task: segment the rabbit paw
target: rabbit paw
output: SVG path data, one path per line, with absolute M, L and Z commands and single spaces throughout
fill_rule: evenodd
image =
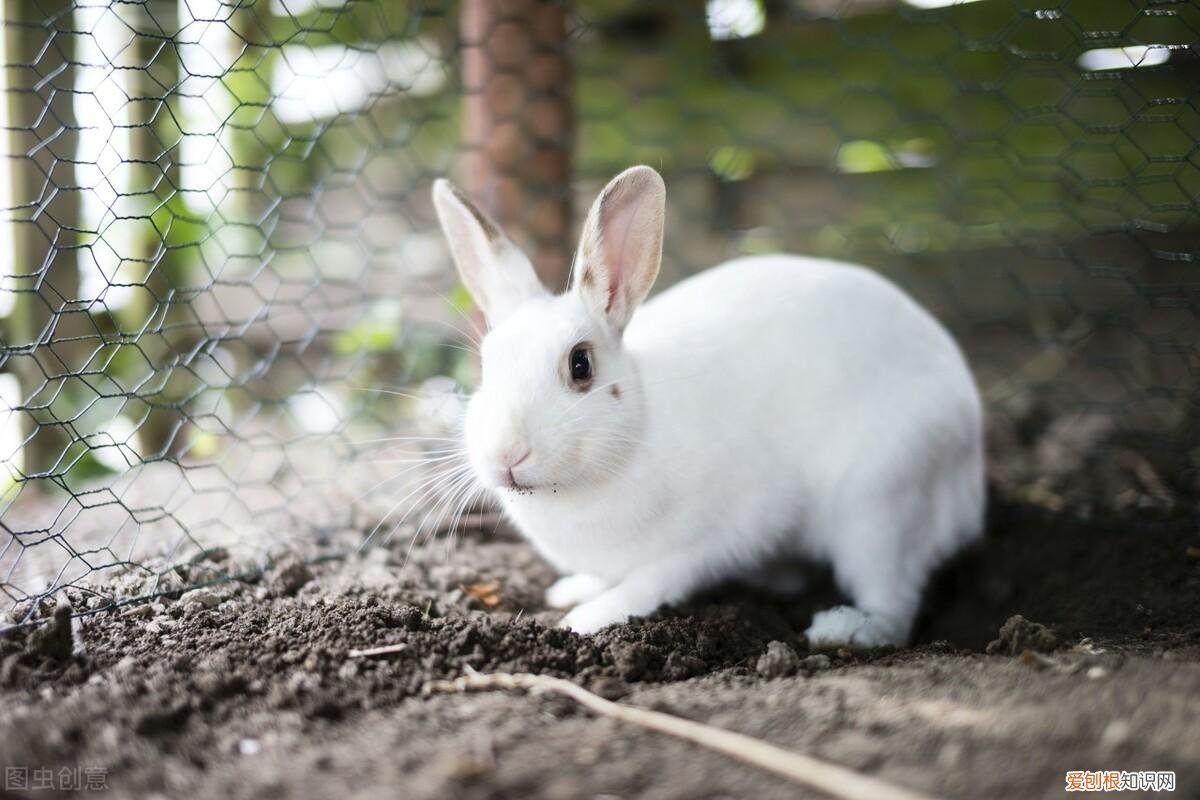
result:
M 811 648 L 820 648 L 837 646 L 872 647 L 904 644 L 895 624 L 883 617 L 850 606 L 842 605 L 814 614 L 812 623 L 805 633 Z
M 584 634 L 594 633 L 607 626 L 625 621 L 628 617 L 608 596 L 602 595 L 597 598 L 577 606 L 571 611 L 559 622 L 558 627 L 569 629 L 577 633 Z
M 547 607 L 557 609 L 567 609 L 594 599 L 608 587 L 599 578 L 583 573 L 578 573 L 560 578 L 545 591 L 544 599 Z

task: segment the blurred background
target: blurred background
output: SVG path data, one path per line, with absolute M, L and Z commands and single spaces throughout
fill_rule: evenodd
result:
M 430 500 L 384 485 L 374 443 L 404 431 L 444 430 L 442 402 L 471 387 L 475 314 L 454 273 L 428 198 L 433 179 L 451 175 L 528 250 L 547 285 L 563 285 L 582 214 L 609 176 L 636 162 L 659 168 L 668 183 L 668 226 L 661 287 L 731 256 L 783 250 L 862 262 L 898 281 L 950 327 L 967 351 L 988 406 L 993 502 L 1030 505 L 1084 519 L 1098 514 L 1194 528 L 1200 485 L 1197 391 L 1200 378 L 1200 9 L 1194 2 L 1106 0 L 689 0 L 685 2 L 486 0 L 434 3 L 393 0 L 3 0 L 0 126 L 0 610 L 16 608 L 101 572 L 138 571 L 154 580 L 137 591 L 161 590 L 173 564 L 219 547 L 335 553 L 360 541 L 400 503 Z

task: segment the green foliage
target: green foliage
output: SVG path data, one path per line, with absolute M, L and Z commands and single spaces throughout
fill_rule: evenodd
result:
M 899 169 L 900 165 L 885 146 L 878 142 L 863 140 L 851 140 L 840 146 L 836 156 L 837 170 L 846 173 L 855 174 L 888 171 Z
M 343 331 L 339 332 L 334 340 L 334 351 L 341 355 L 348 355 L 358 353 L 384 353 L 395 349 L 399 338 L 399 329 L 372 321 L 367 321 L 355 324 Z
M 733 182 L 745 180 L 753 174 L 755 169 L 755 158 L 751 150 L 731 145 L 726 145 L 717 148 L 709 159 L 709 165 L 715 175 L 726 181 Z

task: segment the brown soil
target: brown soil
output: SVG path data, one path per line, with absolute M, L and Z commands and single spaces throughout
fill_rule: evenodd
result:
M 407 562 L 402 549 L 314 567 L 315 576 L 288 566 L 257 582 L 228 583 L 173 601 L 83 617 L 71 650 L 64 624 L 0 639 L 0 763 L 26 768 L 101 768 L 111 796 L 284 797 L 808 797 L 784 780 L 666 738 L 586 714 L 568 700 L 503 694 L 422 696 L 424 682 L 476 670 L 528 671 L 569 677 L 608 697 L 704 721 L 812 754 L 918 789 L 951 797 L 1061 797 L 1066 771 L 1082 769 L 1175 770 L 1179 797 L 1200 796 L 1200 573 L 1194 517 L 1086 522 L 1000 505 L 985 543 L 943 570 L 931 589 L 915 647 L 899 651 L 810 655 L 800 635 L 813 609 L 836 594 L 827 584 L 798 602 L 785 603 L 728 587 L 673 611 L 584 638 L 549 627 L 556 615 L 539 609 L 539 592 L 553 577 L 525 546 L 504 533 L 471 535 L 447 559 L 440 544 L 419 548 Z M 403 650 L 383 656 L 352 658 L 353 649 L 403 644 Z M 48 797 L 60 792 L 40 789 L 14 796 Z

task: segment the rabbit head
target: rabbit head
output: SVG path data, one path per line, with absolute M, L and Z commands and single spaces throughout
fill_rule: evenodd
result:
M 540 284 L 528 258 L 504 235 L 497 225 L 445 180 L 436 181 L 432 194 L 439 219 L 462 280 L 486 318 L 489 330 L 481 343 L 482 379 L 467 408 L 464 431 L 469 458 L 480 481 L 491 489 L 564 492 L 610 479 L 634 450 L 644 421 L 639 378 L 635 364 L 622 345 L 622 335 L 635 310 L 651 288 L 660 267 L 666 191 L 662 179 L 652 168 L 641 166 L 624 171 L 609 183 L 589 210 L 574 263 L 570 288 L 565 293 L 553 295 Z

